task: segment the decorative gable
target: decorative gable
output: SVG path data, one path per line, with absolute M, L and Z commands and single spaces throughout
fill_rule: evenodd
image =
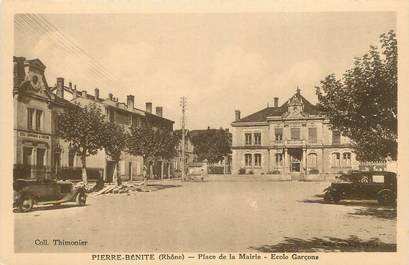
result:
M 25 60 L 22 58 L 24 60 L 16 60 L 18 64 L 20 64 L 23 71 L 19 72 L 14 73 L 18 75 L 14 80 L 21 80 L 21 82 L 18 86 L 17 89 L 19 93 L 29 93 L 35 95 L 44 99 L 50 99 L 50 95 L 48 90 L 48 86 L 44 75 L 45 65 L 41 61 L 37 59 L 31 60 Z M 16 67 L 19 69 L 19 66 Z
M 287 112 L 286 112 L 281 116 L 284 118 L 303 118 L 309 116 L 304 113 L 304 103 L 299 88 L 297 88 L 297 91 L 295 95 L 294 95 L 288 100 L 287 105 Z

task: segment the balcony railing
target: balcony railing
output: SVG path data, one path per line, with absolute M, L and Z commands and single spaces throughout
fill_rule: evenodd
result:
M 287 139 L 289 140 L 285 140 L 285 144 L 288 145 L 301 145 L 305 144 L 305 140 L 299 139 Z

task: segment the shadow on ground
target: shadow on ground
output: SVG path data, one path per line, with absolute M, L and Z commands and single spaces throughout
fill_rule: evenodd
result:
M 162 184 L 148 184 L 147 186 L 150 190 L 151 191 L 156 191 L 165 189 L 170 188 L 178 188 L 182 186 L 183 185 L 178 185 Z
M 322 198 L 320 199 L 307 199 L 299 201 L 297 202 L 308 203 L 314 203 L 321 204 L 334 205 L 353 206 L 362 206 L 373 207 L 377 207 L 378 205 L 377 201 L 363 200 L 342 200 L 337 203 L 331 202 L 327 202 Z
M 337 206 L 335 205 L 348 206 L 357 206 L 362 208 L 356 209 L 354 213 L 349 213 L 349 215 L 356 216 L 366 216 L 378 218 L 391 220 L 396 219 L 397 215 L 396 205 L 390 206 L 381 206 L 374 200 L 342 200 L 337 203 L 330 202 L 326 202 L 322 197 L 322 195 L 315 195 L 314 197 L 318 199 L 308 199 L 297 202 L 306 203 L 312 203 L 332 205 Z
M 84 206 L 79 206 L 73 203 L 71 203 L 69 204 L 52 205 L 48 205 L 34 206 L 34 208 L 29 212 L 26 213 L 28 213 L 37 211 L 41 211 L 58 210 L 65 209 L 75 207 L 85 207 L 89 204 L 87 204 Z M 17 209 L 13 209 L 13 212 L 16 213 L 25 213 L 25 212 L 21 212 Z
M 368 207 L 363 209 L 358 209 L 353 213 L 349 213 L 349 215 L 358 216 L 367 216 L 379 218 L 384 219 L 392 220 L 396 219 L 397 215 L 397 211 L 396 208 L 375 208 L 371 207 L 371 208 Z
M 351 235 L 349 238 L 345 239 L 330 237 L 319 238 L 315 237 L 307 240 L 298 238 L 293 238 L 285 237 L 285 241 L 274 245 L 265 245 L 254 247 L 255 246 L 249 247 L 250 250 L 254 250 L 260 252 L 396 252 L 396 244 L 383 243 L 377 238 L 372 238 L 367 241 L 360 239 L 356 236 Z

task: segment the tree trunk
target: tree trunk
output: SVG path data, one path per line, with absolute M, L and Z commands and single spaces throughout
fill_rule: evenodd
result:
M 164 170 L 164 162 L 162 159 L 161 164 L 161 174 L 160 172 L 161 176 L 160 174 L 160 179 L 163 180 Z
M 88 184 L 88 182 L 86 168 L 86 157 L 85 153 L 81 155 L 82 171 L 82 180 L 85 186 L 86 185 Z
M 144 188 L 148 187 L 147 186 L 147 167 L 145 158 L 144 157 L 143 166 L 143 179 L 144 183 L 142 184 L 144 184 Z
M 149 163 L 149 178 L 152 179 L 153 175 L 153 167 L 152 163 Z
M 121 176 L 120 167 L 119 161 L 116 161 L 116 179 L 115 184 L 118 186 L 122 184 Z

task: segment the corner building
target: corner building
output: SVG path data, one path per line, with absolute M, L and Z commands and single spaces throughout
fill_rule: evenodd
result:
M 278 175 L 281 179 L 296 180 L 317 180 L 332 179 L 340 173 L 358 169 L 359 164 L 353 151 L 350 139 L 341 135 L 338 131 L 331 130 L 329 122 L 324 113 L 320 112 L 317 106 L 312 104 L 302 96 L 298 88 L 296 93 L 282 105 L 278 105 L 278 98 L 274 98 L 274 107 L 268 107 L 243 118 L 240 117 L 240 111 L 236 110 L 235 121 L 231 124 L 233 128 L 232 151 L 232 174 L 267 174 Z

